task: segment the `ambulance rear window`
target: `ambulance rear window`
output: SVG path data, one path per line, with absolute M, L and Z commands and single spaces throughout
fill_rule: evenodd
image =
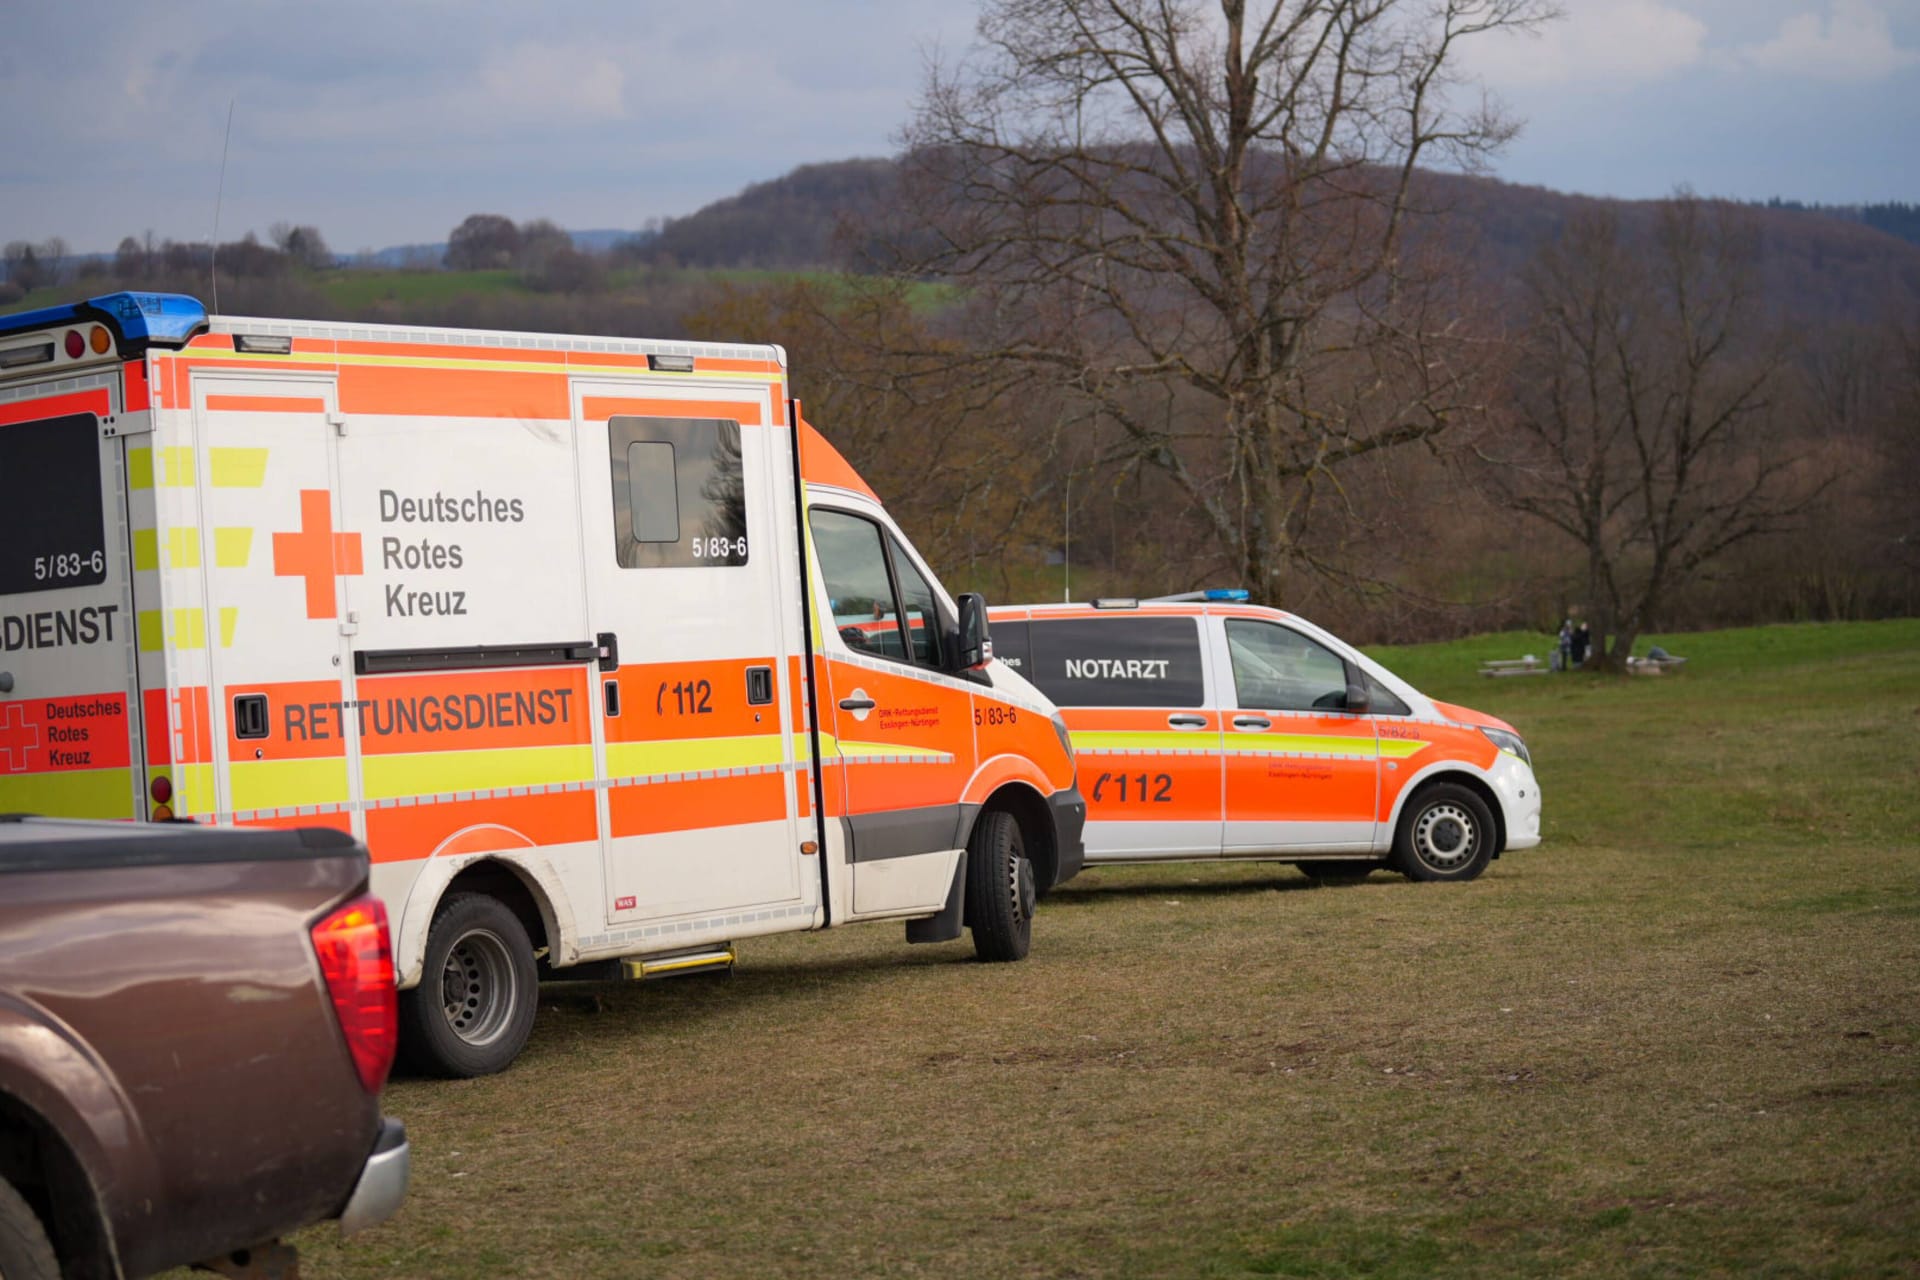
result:
M 0 426 L 0 595 L 96 585 L 106 580 L 106 555 L 100 469 L 99 421 L 91 414 L 77 414 Z
M 741 437 L 739 423 L 727 420 L 653 418 L 614 416 L 608 425 L 616 561 L 624 568 L 741 566 L 748 562 L 749 550 Z

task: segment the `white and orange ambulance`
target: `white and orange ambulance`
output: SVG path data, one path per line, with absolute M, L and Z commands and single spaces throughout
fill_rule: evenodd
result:
M 1028 950 L 1034 895 L 1079 869 L 1083 812 L 1064 724 L 1029 683 L 991 659 L 980 597 L 950 598 L 854 469 L 799 416 L 780 348 L 216 317 L 185 296 L 119 294 L 0 319 L 0 812 L 341 828 L 366 840 L 394 920 L 406 1049 L 427 1070 L 458 1075 L 500 1070 L 521 1050 L 533 1022 L 537 976 L 548 971 L 666 973 L 729 964 L 738 938 L 866 920 L 905 920 L 910 941 L 946 941 L 968 926 L 983 959 L 1017 959 Z
M 1019 670 L 1060 707 L 1070 727 L 1088 806 L 1086 863 L 1236 858 L 1290 861 L 1313 877 L 1347 878 L 1387 866 L 1414 880 L 1462 881 L 1476 878 L 1501 852 L 1534 847 L 1540 840 L 1541 793 L 1525 743 L 1509 724 L 1470 709 L 1430 699 L 1355 648 L 1298 616 L 1247 604 L 1245 590 L 1229 589 L 1153 601 L 1119 600 L 997 608 L 991 614 L 996 655 Z

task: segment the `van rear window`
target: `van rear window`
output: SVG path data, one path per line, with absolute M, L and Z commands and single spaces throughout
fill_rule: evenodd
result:
M 1060 706 L 1097 707 L 1197 707 L 1203 704 L 1204 690 L 1197 619 L 1189 617 L 1138 617 L 1130 618 L 1031 620 L 1025 665 L 1020 672 Z
M 101 485 L 99 424 L 94 414 L 76 414 L 0 426 L 0 595 L 95 585 L 106 580 L 107 570 Z

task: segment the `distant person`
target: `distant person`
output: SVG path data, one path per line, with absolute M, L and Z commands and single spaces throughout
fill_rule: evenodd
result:
M 1572 668 L 1577 669 L 1583 666 L 1587 658 L 1591 641 L 1590 625 L 1583 620 L 1575 629 L 1571 638 L 1570 661 Z
M 1564 619 L 1557 634 L 1556 645 L 1551 658 L 1551 670 L 1557 672 L 1568 670 L 1573 634 L 1573 625 L 1570 619 Z

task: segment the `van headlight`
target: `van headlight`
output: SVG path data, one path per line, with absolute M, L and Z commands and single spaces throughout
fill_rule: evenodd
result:
M 1519 757 L 1531 767 L 1531 757 L 1524 741 L 1516 734 L 1506 730 L 1486 727 L 1482 727 L 1481 732 L 1498 748 Z

